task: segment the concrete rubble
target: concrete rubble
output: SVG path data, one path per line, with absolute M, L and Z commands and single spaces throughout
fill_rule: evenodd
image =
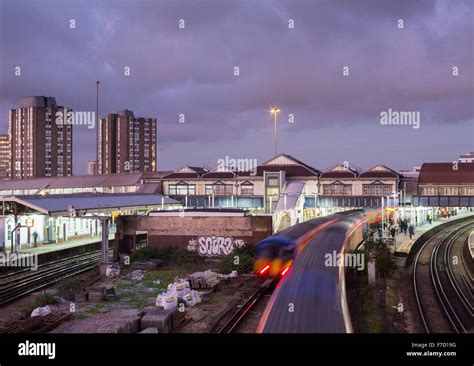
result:
M 158 328 L 151 327 L 147 327 L 149 328 L 144 329 L 138 333 L 145 334 L 155 334 L 159 333 Z
M 184 314 L 177 309 L 169 309 L 167 310 L 157 309 L 147 311 L 141 320 L 141 329 L 152 328 L 156 328 L 159 333 L 169 333 L 179 325 Z
M 123 310 L 116 310 L 106 313 L 96 314 L 86 319 L 74 319 L 64 323 L 55 328 L 51 333 L 137 333 L 141 328 L 141 315 L 137 313 L 137 310 L 121 309 Z
M 133 280 L 138 281 L 139 281 L 143 280 L 144 276 L 144 271 L 142 270 L 132 270 L 134 271 L 130 272 L 130 276 Z
M 227 280 L 232 278 L 236 278 L 238 276 L 238 272 L 234 270 L 229 274 L 227 275 L 221 274 L 217 274 L 218 278 L 221 279 Z
M 218 279 L 218 274 L 209 270 L 204 271 L 206 272 L 196 272 L 188 276 L 188 280 L 190 281 L 191 288 L 196 289 L 215 289 L 219 286 L 220 282 L 219 277 Z

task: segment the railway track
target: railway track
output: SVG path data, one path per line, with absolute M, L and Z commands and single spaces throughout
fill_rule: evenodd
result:
M 473 331 L 473 320 L 472 291 L 469 291 L 469 282 L 462 279 L 468 276 L 472 276 L 462 256 L 462 246 L 466 242 L 466 238 L 474 227 L 474 223 L 470 221 L 452 226 L 441 231 L 425 242 L 418 252 L 414 262 L 413 273 L 413 283 L 416 302 L 424 328 L 427 333 L 468 333 Z
M 94 268 L 100 259 L 100 251 L 96 251 L 67 258 L 45 264 L 38 266 L 38 270 L 24 269 L 5 274 L 0 277 L 0 306 L 4 305 L 20 298 L 30 293 L 41 289 L 61 280 Z
M 276 283 L 276 279 L 267 279 L 239 308 L 217 331 L 217 333 L 247 333 L 254 332 L 257 327 L 260 317 L 270 297 L 272 291 Z

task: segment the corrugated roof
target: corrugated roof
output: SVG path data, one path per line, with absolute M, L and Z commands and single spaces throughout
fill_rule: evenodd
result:
M 137 193 L 144 193 L 148 194 L 157 193 L 162 193 L 160 192 L 161 188 L 161 183 L 144 183 L 146 184 L 142 184 L 138 190 Z
M 163 203 L 167 205 L 172 204 L 181 204 L 177 201 L 165 196 L 153 194 L 78 194 L 76 195 L 62 195 L 40 196 L 28 196 L 14 197 L 19 201 L 45 210 L 49 213 L 56 213 L 67 212 L 71 204 L 75 210 L 120 209 L 119 208 L 142 206 L 155 206 Z
M 12 180 L 8 180 L 0 181 L 0 190 L 5 190 L 28 189 L 42 189 L 52 183 L 57 178 L 39 178 L 37 179 L 32 179 Z
M 134 185 L 139 184 L 143 173 L 138 172 L 134 173 L 123 173 L 115 174 L 93 175 L 68 176 L 64 177 L 55 177 L 30 179 L 14 180 L 0 181 L 0 190 L 33 189 L 41 190 L 47 188 L 64 188 L 97 187 L 129 185 Z
M 422 165 L 418 180 L 418 184 L 474 184 L 474 163 L 457 163 L 457 171 L 455 168 L 456 166 L 451 163 L 426 163 Z

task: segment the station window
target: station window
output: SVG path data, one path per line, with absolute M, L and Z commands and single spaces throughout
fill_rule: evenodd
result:
M 232 185 L 228 185 L 221 182 L 218 182 L 211 185 L 206 185 L 205 188 L 205 194 L 208 195 L 213 195 L 211 194 L 218 195 L 232 195 L 233 193 L 232 189 Z
M 272 187 L 278 187 L 279 185 L 279 181 L 278 177 L 273 177 L 271 176 L 267 178 L 267 186 Z
M 253 184 L 249 182 L 246 182 L 241 185 L 241 194 L 244 195 L 253 195 L 254 193 L 254 186 Z
M 171 185 L 169 187 L 169 194 L 172 195 L 194 195 L 196 194 L 196 190 L 195 185 L 183 183 L 177 183 L 179 184 Z

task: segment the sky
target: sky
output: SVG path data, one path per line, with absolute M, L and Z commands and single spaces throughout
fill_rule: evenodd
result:
M 273 117 L 268 111 L 274 104 L 281 109 L 277 121 L 278 153 L 289 154 L 321 170 L 345 161 L 364 169 L 380 163 L 395 169 L 408 169 L 426 162 L 450 162 L 474 148 L 474 4 L 472 0 L 445 1 L 399 0 L 291 0 L 285 1 L 253 0 L 0 0 L 0 133 L 7 133 L 9 109 L 17 107 L 20 97 L 35 95 L 54 96 L 59 104 L 81 111 L 95 111 L 96 81 L 100 80 L 100 117 L 125 109 L 133 110 L 136 116 L 158 118 L 158 170 L 174 170 L 185 165 L 216 167 L 218 159 L 256 159 L 260 163 L 273 157 Z M 83 126 L 74 126 L 73 174 L 85 174 L 87 161 L 95 159 L 96 130 Z M 419 117 L 419 126 L 381 124 L 381 112 L 410 112 L 413 118 Z

